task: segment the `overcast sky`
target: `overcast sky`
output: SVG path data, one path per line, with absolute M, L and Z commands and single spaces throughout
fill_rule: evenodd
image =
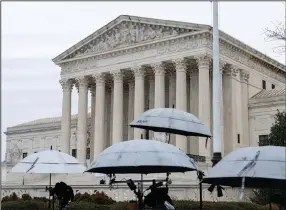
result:
M 211 2 L 205 2 L 40 2 L 2 2 L 1 20 L 2 24 L 1 36 L 2 40 L 2 112 L 2 120 L 1 127 L 3 132 L 9 127 L 17 124 L 45 117 L 61 116 L 61 101 L 62 93 L 59 83 L 60 69 L 50 60 L 71 46 L 122 14 L 156 18 L 207 24 L 212 25 L 212 17 Z M 285 62 L 285 55 L 279 55 L 273 52 L 273 48 L 280 43 L 266 42 L 263 33 L 264 27 L 272 27 L 272 22 L 284 20 L 284 5 L 280 2 L 222 2 L 219 6 L 219 25 L 220 29 L 282 63 Z M 77 98 L 75 90 L 73 94 L 72 112 L 77 113 Z M 2 133 L 2 161 L 5 149 L 5 135 Z

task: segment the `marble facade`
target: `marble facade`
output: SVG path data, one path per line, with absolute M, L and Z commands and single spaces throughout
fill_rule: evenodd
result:
M 193 113 L 212 130 L 212 34 L 210 26 L 204 25 L 129 16 L 122 15 L 53 59 L 53 62 L 61 68 L 62 104 L 62 117 L 39 120 L 13 127 L 7 129 L 7 154 L 6 163 L 11 166 L 21 159 L 24 153 L 28 154 L 46 149 L 51 145 L 58 150 L 71 154 L 76 150 L 76 156 L 80 161 L 88 163 L 95 158 L 108 146 L 123 141 L 141 138 L 160 139 L 160 134 L 131 128 L 128 125 L 134 118 L 146 110 L 157 107 L 172 107 Z M 227 34 L 220 32 L 220 73 L 222 81 L 221 88 L 222 94 L 221 121 L 222 152 L 224 156 L 236 148 L 252 145 L 255 138 L 252 127 L 252 118 L 248 118 L 252 111 L 251 98 L 263 90 L 262 81 L 265 81 L 266 89 L 270 89 L 274 85 L 277 90 L 283 89 L 285 85 L 285 66 L 259 52 Z M 180 148 L 200 161 L 202 166 L 207 168 L 212 154 L 212 142 L 206 144 L 205 140 L 197 137 L 186 137 L 171 135 L 171 143 Z M 78 91 L 78 115 L 71 115 L 71 98 L 73 89 Z M 88 96 L 92 102 L 88 112 Z M 177 178 L 177 183 L 180 184 L 181 178 Z

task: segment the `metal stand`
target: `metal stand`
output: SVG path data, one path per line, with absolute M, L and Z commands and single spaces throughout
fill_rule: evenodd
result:
M 111 174 L 110 176 L 110 181 L 109 185 L 121 183 L 127 183 L 130 189 L 134 192 L 137 197 L 137 210 L 143 210 L 144 208 L 143 196 L 144 197 L 143 183 L 146 182 L 166 182 L 166 187 L 168 187 L 168 185 L 169 177 L 170 173 L 167 173 L 167 175 L 166 179 L 162 179 L 154 180 L 156 179 L 148 180 L 143 180 L 143 174 L 141 174 L 141 179 L 139 180 L 126 180 L 116 181 L 115 178 L 116 178 L 115 175 L 114 175 L 113 179 Z M 138 192 L 136 192 L 136 184 L 134 188 L 129 186 L 130 182 L 137 182 L 138 184 Z
M 202 210 L 203 209 L 203 205 L 202 190 L 202 182 L 204 174 L 203 172 L 199 171 L 198 172 L 198 178 L 200 182 L 199 184 L 200 192 L 200 209 Z

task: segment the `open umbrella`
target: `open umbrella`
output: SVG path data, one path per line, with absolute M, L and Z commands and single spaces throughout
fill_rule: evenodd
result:
M 241 187 L 241 194 L 240 199 L 243 195 L 243 191 L 245 187 L 250 188 L 259 188 L 282 189 L 286 189 L 286 147 L 274 146 L 263 146 L 259 147 L 247 147 L 236 150 L 223 157 L 221 161 L 216 164 L 213 168 L 210 168 L 207 175 L 203 180 L 204 183 L 212 184 L 213 185 L 209 188 L 213 189 L 217 185 L 236 187 Z
M 181 135 L 186 136 L 194 136 L 207 137 L 211 137 L 210 131 L 199 119 L 190 113 L 176 109 L 172 108 L 155 108 L 147 111 L 142 114 L 138 117 L 132 122 L 130 124 L 131 127 L 144 129 L 149 130 L 156 132 L 168 133 Z
M 119 143 L 113 145 L 104 150 L 97 159 L 92 162 L 90 166 L 86 171 L 87 172 L 109 174 L 144 174 L 155 173 L 178 172 L 184 172 L 188 171 L 197 170 L 197 166 L 196 166 L 194 161 L 186 155 L 183 151 L 176 147 L 172 145 L 157 141 L 151 140 L 139 139 L 141 140 L 132 140 L 126 141 Z
M 46 174 L 50 174 L 50 178 L 49 182 L 50 188 L 51 186 L 51 174 L 61 174 L 68 173 L 66 174 L 75 173 L 83 173 L 86 169 L 86 168 L 83 163 L 82 165 L 76 158 L 65 153 L 59 152 L 55 150 L 54 149 L 53 151 L 51 146 L 51 150 L 48 150 L 32 154 L 23 159 L 12 168 L 10 172 L 15 173 L 25 173 Z
M 139 139 L 141 140 L 130 140 L 115 144 L 109 147 L 102 152 L 97 159 L 92 162 L 90 166 L 86 171 L 86 172 L 107 174 L 115 176 L 115 174 L 141 174 L 141 190 L 137 192 L 133 180 L 119 181 L 115 181 L 115 177 L 111 179 L 111 183 L 119 183 L 126 182 L 131 190 L 135 193 L 138 198 L 139 209 L 143 209 L 143 178 L 142 174 L 159 173 L 167 173 L 166 184 L 166 189 L 168 189 L 168 175 L 172 172 L 184 172 L 197 170 L 197 167 L 193 159 L 189 157 L 180 149 L 172 145 L 153 140 Z M 151 186 L 163 186 L 162 182 L 157 183 Z M 151 185 L 147 190 L 150 189 Z
M 151 109 L 145 112 L 138 117 L 132 122 L 130 124 L 131 127 L 144 129 L 149 130 L 156 132 L 160 132 L 169 133 L 169 142 L 170 140 L 170 134 L 176 134 L 186 136 L 190 136 L 207 137 L 207 139 L 211 137 L 210 131 L 197 117 L 190 113 L 173 108 L 157 108 Z M 200 189 L 200 206 L 202 210 L 202 178 L 204 174 L 200 171 L 198 171 L 198 178 L 200 181 L 199 185 Z M 206 144 L 208 143 L 206 139 Z

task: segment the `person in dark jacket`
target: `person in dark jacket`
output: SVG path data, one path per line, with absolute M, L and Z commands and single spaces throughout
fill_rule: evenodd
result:
M 69 201 L 73 201 L 74 197 L 74 193 L 72 188 L 65 183 L 63 182 L 57 182 L 55 186 L 51 191 L 51 195 L 53 196 L 53 195 L 57 196 L 57 197 L 59 201 L 59 209 L 61 210 L 66 207 L 69 202 Z

